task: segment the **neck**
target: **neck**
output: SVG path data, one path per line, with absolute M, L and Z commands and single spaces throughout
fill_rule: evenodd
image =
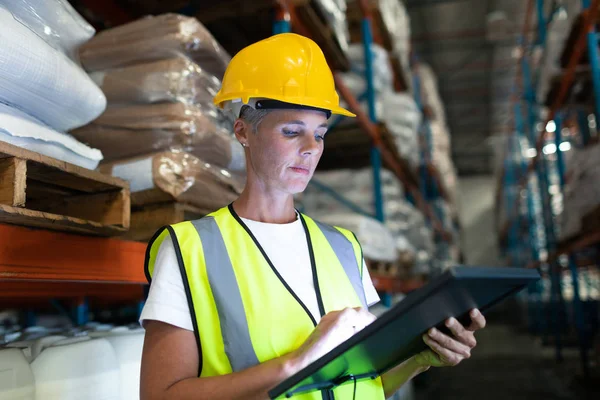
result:
M 262 185 L 255 183 L 251 180 L 248 180 L 247 184 L 239 198 L 233 204 L 234 209 L 239 216 L 243 218 L 255 221 L 267 223 L 281 224 L 290 223 L 296 220 L 296 212 L 294 208 L 294 203 L 293 196 L 288 193 L 282 193 L 274 190 L 270 190 Z

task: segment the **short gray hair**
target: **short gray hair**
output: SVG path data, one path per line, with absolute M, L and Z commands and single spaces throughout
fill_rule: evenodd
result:
M 252 107 L 247 105 L 243 105 L 240 110 L 239 118 L 245 121 L 251 125 L 254 133 L 258 133 L 258 128 L 263 119 L 272 111 L 270 110 L 257 110 Z

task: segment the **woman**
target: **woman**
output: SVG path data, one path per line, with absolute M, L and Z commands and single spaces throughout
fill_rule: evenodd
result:
M 281 34 L 249 46 L 235 56 L 228 67 L 214 103 L 232 110 L 237 118 L 234 125 L 236 139 L 244 146 L 247 162 L 247 184 L 239 199 L 229 206 L 198 220 L 168 227 L 158 233 L 148 247 L 146 270 L 151 284 L 149 296 L 141 317 L 146 330 L 141 376 L 141 396 L 143 400 L 168 399 L 265 399 L 270 389 L 323 355 L 374 320 L 367 307 L 379 300 L 365 268 L 359 243 L 351 232 L 321 224 L 294 210 L 293 195 L 305 189 L 323 152 L 323 141 L 331 113 L 355 116 L 340 107 L 331 72 L 320 49 L 309 39 L 293 34 Z M 413 377 L 431 367 L 455 365 L 469 356 L 476 343 L 472 332 L 485 326 L 484 317 L 474 309 L 472 314 L 473 326 L 466 328 L 453 319 L 446 322 L 455 337 L 433 330 L 423 338 L 431 349 L 412 358 L 377 379 L 357 382 L 356 399 L 384 399 Z M 299 399 L 353 399 L 353 384 L 333 390 L 306 394 Z

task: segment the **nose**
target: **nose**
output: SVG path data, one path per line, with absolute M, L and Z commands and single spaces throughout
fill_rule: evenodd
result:
M 322 144 L 312 135 L 305 135 L 302 141 L 300 151 L 301 155 L 306 156 L 319 154 L 322 149 Z

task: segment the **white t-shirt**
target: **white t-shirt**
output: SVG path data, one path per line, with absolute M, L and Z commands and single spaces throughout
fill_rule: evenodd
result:
M 305 232 L 300 219 L 288 224 L 271 224 L 242 219 L 254 235 L 281 276 L 306 306 L 317 322 L 321 319 L 314 285 L 308 248 Z M 158 320 L 193 332 L 193 327 L 189 308 L 174 248 L 172 241 L 167 239 L 161 245 L 156 256 L 153 278 L 147 300 L 142 311 L 140 319 L 141 324 L 145 320 Z M 363 269 L 363 283 L 367 304 L 371 306 L 379 301 L 379 297 L 374 287 L 366 267 Z

